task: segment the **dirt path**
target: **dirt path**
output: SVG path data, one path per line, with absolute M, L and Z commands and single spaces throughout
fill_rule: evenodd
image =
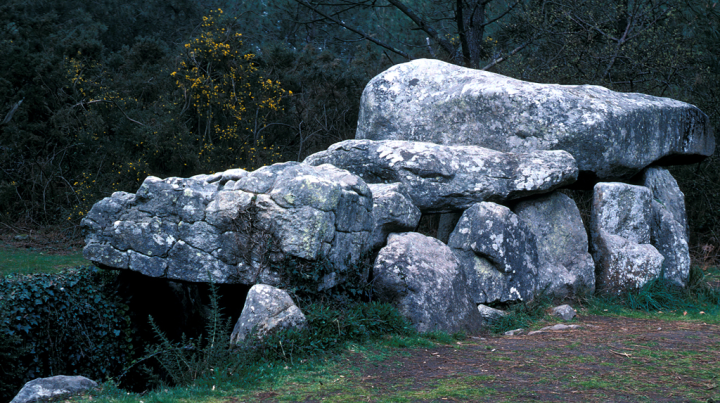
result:
M 576 323 L 582 328 L 515 336 L 474 337 L 452 345 L 429 348 L 351 352 L 328 378 L 292 383 L 272 392 L 258 392 L 251 401 L 428 402 L 462 401 L 467 402 L 514 402 L 537 401 L 602 402 L 720 402 L 720 326 L 693 322 L 627 319 L 614 317 L 585 317 Z

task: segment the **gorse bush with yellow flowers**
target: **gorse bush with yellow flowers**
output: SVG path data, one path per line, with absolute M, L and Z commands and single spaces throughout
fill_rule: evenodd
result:
M 166 85 L 156 98 L 143 100 L 113 85 L 113 80 L 99 64 L 92 62 L 87 66 L 75 58 L 68 58 L 66 62 L 69 86 L 83 108 L 84 127 L 90 128 L 74 135 L 84 144 L 97 144 L 98 149 L 110 150 L 112 162 L 98 168 L 100 172 L 83 171 L 73 183 L 75 201 L 68 216 L 69 220 L 82 218 L 96 200 L 117 190 L 135 191 L 148 174 L 187 176 L 201 172 L 210 173 L 231 168 L 253 169 L 279 161 L 281 155 L 275 143 L 267 144 L 264 131 L 270 114 L 282 112 L 281 99 L 290 95 L 275 81 L 263 77 L 254 55 L 244 47 L 241 33 L 236 31 L 235 20 L 224 16 L 219 8 L 203 18 L 199 34 L 184 45 L 175 71 L 163 70 Z M 117 136 L 103 119 L 112 114 L 121 114 L 110 121 L 122 121 L 125 136 Z M 146 53 L 152 44 L 144 41 L 143 46 Z M 133 110 L 136 117 L 129 116 L 125 110 Z
M 182 91 L 182 110 L 190 119 L 190 130 L 194 134 L 200 168 L 206 172 L 236 167 L 254 169 L 280 160 L 281 156 L 274 144 L 267 144 L 263 133 L 269 114 L 282 111 L 281 101 L 283 97 L 292 94 L 281 88 L 280 83 L 263 77 L 253 54 L 244 47 L 241 33 L 235 30 L 235 20 L 224 16 L 222 9 L 216 9 L 202 19 L 201 34 L 183 46 L 185 51 L 178 69 L 171 74 L 176 84 Z

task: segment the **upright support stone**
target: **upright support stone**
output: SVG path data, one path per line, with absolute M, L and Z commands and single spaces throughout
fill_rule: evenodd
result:
M 592 252 L 597 268 L 597 286 L 602 292 L 617 293 L 638 288 L 660 275 L 664 258 L 651 244 L 652 196 L 649 188 L 621 183 L 597 183 L 594 190 L 591 220 Z
M 468 291 L 464 273 L 450 248 L 436 239 L 418 233 L 411 232 L 402 234 L 391 234 L 385 247 L 380 250 L 374 266 L 374 289 L 377 300 L 393 304 L 413 325 L 420 332 L 436 331 L 455 332 L 475 332 L 479 330 L 483 321 Z
M 440 215 L 438 226 L 437 235 L 437 239 L 446 244 L 449 242 L 449 238 L 463 213 L 453 212 L 449 213 L 445 213 Z
M 538 269 L 538 292 L 543 292 L 556 297 L 566 297 L 572 295 L 592 294 L 595 289 L 595 264 L 589 252 L 588 237 L 580 215 L 580 211 L 571 198 L 557 191 L 552 193 L 535 197 L 518 203 L 513 210 L 527 225 L 534 234 L 537 241 L 538 252 L 541 263 Z
M 258 284 L 250 288 L 241 314 L 231 335 L 231 343 L 238 343 L 252 336 L 260 338 L 284 329 L 303 329 L 306 325 L 306 318 L 286 291 L 265 284 Z
M 650 167 L 644 171 L 642 178 L 642 184 L 651 190 L 653 199 L 652 204 L 653 218 L 651 224 L 651 243 L 664 256 L 663 269 L 664 278 L 679 286 L 685 286 L 688 280 L 691 262 L 690 258 L 687 219 L 685 209 L 684 195 L 675 180 L 667 169 L 660 167 Z
M 507 207 L 492 202 L 482 202 L 474 205 L 464 212 L 450 237 L 448 245 L 458 257 L 467 277 L 471 295 L 477 304 L 500 301 L 533 300 L 535 292 L 539 261 L 535 236 L 525 223 Z
M 412 202 L 408 196 L 404 185 L 400 183 L 394 183 L 390 184 L 368 184 L 373 196 L 373 214 L 375 225 L 372 236 L 372 245 L 374 249 L 385 245 L 387 237 L 391 232 L 405 232 L 412 231 L 416 228 L 421 217 L 421 212 Z

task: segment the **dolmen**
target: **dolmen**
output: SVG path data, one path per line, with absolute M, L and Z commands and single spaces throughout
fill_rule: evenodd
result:
M 615 294 L 633 290 L 660 276 L 682 287 L 687 283 L 690 265 L 684 195 L 666 165 L 695 163 L 713 154 L 715 145 L 708 117 L 695 106 L 675 100 L 634 93 L 620 93 L 596 86 L 572 86 L 531 83 L 433 60 L 416 60 L 392 67 L 371 80 L 363 92 L 356 139 L 340 142 L 299 162 L 279 163 L 250 172 L 240 169 L 188 178 L 147 178 L 135 194 L 117 192 L 95 204 L 82 223 L 88 231 L 84 256 L 100 267 L 135 271 L 147 276 L 194 283 L 205 282 L 282 287 L 284 274 L 273 264 L 289 257 L 313 261 L 326 258 L 336 270 L 323 279 L 321 287 L 332 287 L 342 280 L 347 266 L 370 253 L 375 260 L 371 274 L 376 298 L 393 304 L 421 331 L 475 331 L 484 325 L 486 304 L 530 300 L 542 294 L 562 298 L 598 292 Z M 282 304 L 269 298 L 254 298 L 253 312 L 283 312 L 293 305 L 286 294 L 264 289 L 264 295 L 283 295 Z M 247 333 L 248 323 L 277 323 L 276 316 L 252 318 L 244 310 L 234 338 Z M 592 189 L 591 203 L 582 213 L 575 198 L 579 188 Z

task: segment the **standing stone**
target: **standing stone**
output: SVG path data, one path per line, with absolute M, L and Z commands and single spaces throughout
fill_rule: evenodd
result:
M 62 397 L 83 392 L 97 386 L 96 382 L 82 376 L 72 376 L 58 375 L 52 377 L 44 378 L 40 378 L 27 382 L 10 403 L 25 403 L 34 402 Z
M 652 203 L 653 217 L 651 224 L 651 243 L 664 256 L 663 269 L 664 278 L 679 286 L 685 286 L 688 280 L 691 262 L 690 257 L 687 221 L 685 209 L 684 195 L 668 170 L 661 167 L 649 167 L 643 174 L 642 184 L 651 190 L 653 199 Z
M 602 292 L 619 293 L 640 287 L 660 275 L 664 258 L 651 244 L 652 196 L 649 188 L 621 183 L 597 183 L 594 188 L 591 218 L 592 253 L 597 266 L 597 286 Z
M 421 211 L 415 206 L 407 195 L 403 184 L 399 183 L 394 183 L 390 184 L 368 184 L 373 196 L 373 214 L 375 225 L 372 236 L 372 248 L 384 246 L 388 235 L 393 232 L 406 232 L 415 230 L 421 217 Z
M 523 153 L 538 150 L 565 150 L 574 156 L 581 171 L 588 171 L 603 179 L 624 177 L 629 178 L 654 162 L 684 163 L 695 162 L 713 154 L 715 143 L 708 116 L 693 105 L 670 99 L 635 93 L 619 93 L 598 86 L 542 84 L 521 81 L 489 72 L 465 68 L 436 60 L 420 59 L 394 66 L 375 77 L 367 85 L 362 95 L 356 139 L 422 141 L 448 145 L 474 145 L 505 152 Z
M 468 280 L 468 287 L 476 304 L 498 301 L 532 300 L 535 292 L 539 261 L 535 236 L 528 226 L 508 208 L 491 202 L 482 202 L 474 205 L 464 212 L 450 237 L 448 245 L 458 257 Z
M 654 200 L 658 202 L 668 210 L 672 215 L 673 219 L 681 224 L 685 232 L 688 232 L 687 216 L 685 206 L 685 197 L 672 174 L 666 168 L 655 166 L 648 168 L 643 172 L 641 185 L 650 189 Z
M 681 223 L 674 219 L 673 214 L 663 205 L 653 199 L 652 204 L 653 213 L 652 224 L 651 243 L 660 253 L 664 258 L 662 269 L 664 278 L 674 284 L 683 287 L 687 284 L 691 263 L 688 241 L 685 230 Z
M 547 192 L 576 181 L 578 172 L 574 159 L 566 151 L 540 151 L 523 154 L 504 153 L 480 147 L 468 146 L 447 146 L 424 142 L 395 141 L 348 140 L 331 145 L 327 150 L 308 156 L 304 162 L 311 165 L 329 164 L 356 174 L 368 183 L 386 183 L 401 182 L 415 205 L 425 214 L 462 211 L 477 202 L 488 200 L 497 202 Z
M 231 343 L 238 343 L 253 335 L 259 338 L 280 330 L 293 328 L 298 329 L 304 328 L 306 324 L 306 317 L 295 304 L 289 294 L 283 290 L 268 285 L 258 284 L 250 288 L 241 314 L 231 335 Z
M 534 234 L 537 244 L 539 258 L 541 262 L 538 271 L 538 292 L 542 292 L 555 297 L 566 297 L 571 295 L 592 294 L 595 289 L 595 264 L 588 250 L 588 240 L 586 231 L 581 218 L 579 210 L 571 198 L 560 192 L 554 192 L 547 195 L 540 196 L 518 203 L 513 210 L 525 223 Z
M 433 238 L 418 233 L 410 232 L 401 234 L 390 234 L 386 246 L 380 250 L 374 265 L 374 294 L 377 300 L 393 304 L 413 325 L 419 332 L 442 331 L 451 333 L 460 331 L 475 332 L 479 330 L 482 324 L 482 318 L 467 291 L 465 278 L 457 260 L 448 246 Z

